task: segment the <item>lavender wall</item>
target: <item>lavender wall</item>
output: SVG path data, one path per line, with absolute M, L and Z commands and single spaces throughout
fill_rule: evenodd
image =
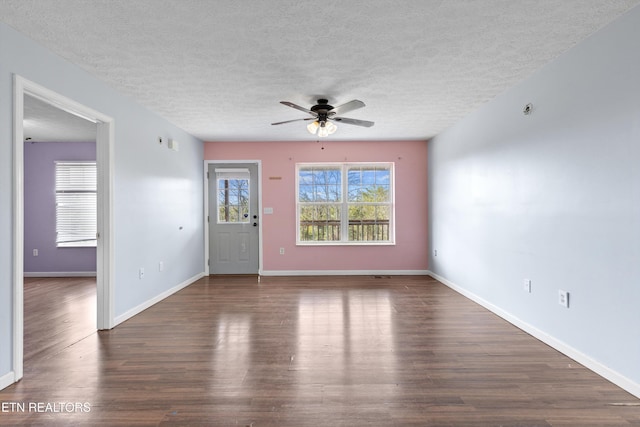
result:
M 24 236 L 24 267 L 25 275 L 32 273 L 53 273 L 58 276 L 67 273 L 96 272 L 96 248 L 57 248 L 55 242 L 55 161 L 62 160 L 96 160 L 96 144 L 89 142 L 49 142 L 47 143 L 26 143 L 24 149 L 24 177 L 25 181 L 24 188 L 25 223 Z M 38 249 L 38 256 L 33 256 L 33 249 Z

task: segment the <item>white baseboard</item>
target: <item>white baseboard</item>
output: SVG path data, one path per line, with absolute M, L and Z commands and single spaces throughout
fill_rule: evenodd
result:
M 2 390 L 7 387 L 16 382 L 15 373 L 11 371 L 1 377 L 0 378 L 0 390 Z
M 84 277 L 96 277 L 96 271 L 76 271 L 72 272 L 23 272 L 24 277 Z
M 173 287 L 151 299 L 137 306 L 118 316 L 114 320 L 114 327 L 123 322 L 129 319 L 150 307 L 186 287 L 205 276 L 205 272 L 202 272 Z
M 439 281 L 448 287 L 480 305 L 527 333 L 576 361 L 601 376 L 637 397 L 640 398 L 640 384 L 636 383 L 623 375 L 599 362 L 543 331 L 523 321 L 517 317 L 495 305 L 485 300 L 477 295 L 434 273 L 429 271 L 428 275 Z
M 262 276 L 336 276 L 340 275 L 359 276 L 383 275 L 387 276 L 404 275 L 428 275 L 430 270 L 266 270 L 259 273 Z

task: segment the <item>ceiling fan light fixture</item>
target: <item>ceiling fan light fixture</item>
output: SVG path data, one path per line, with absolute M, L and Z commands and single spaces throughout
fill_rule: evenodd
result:
M 315 121 L 307 125 L 307 129 L 311 134 L 315 134 L 319 127 L 319 122 L 317 121 Z
M 327 137 L 329 134 L 328 128 L 325 126 L 321 126 L 318 130 L 318 137 Z
M 326 137 L 336 132 L 338 127 L 332 122 L 339 122 L 357 126 L 370 127 L 374 125 L 375 122 L 338 116 L 341 113 L 354 110 L 366 106 L 363 102 L 356 99 L 336 107 L 329 105 L 327 99 L 322 98 L 317 100 L 317 104 L 308 109 L 287 101 L 281 101 L 280 103 L 288 107 L 310 114 L 313 118 L 304 118 L 270 123 L 273 125 L 279 125 L 292 122 L 314 120 L 306 126 L 308 132 L 319 137 Z

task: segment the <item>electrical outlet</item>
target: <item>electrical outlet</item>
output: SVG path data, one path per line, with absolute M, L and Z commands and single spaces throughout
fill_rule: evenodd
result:
M 559 289 L 558 298 L 558 303 L 563 306 L 567 308 L 569 308 L 569 297 L 570 295 L 568 291 L 560 290 Z
M 33 256 L 36 257 L 40 254 L 39 253 L 38 249 L 33 249 Z
M 281 247 L 279 250 L 280 255 L 284 255 L 285 253 L 285 248 Z
M 434 257 L 437 257 L 438 255 L 438 251 L 436 250 L 438 249 L 434 250 Z
M 163 261 L 160 261 L 158 265 L 158 269 L 160 273 L 161 272 L 164 270 L 164 265 Z
M 143 279 L 144 278 L 145 272 L 144 268 L 140 268 L 139 271 L 139 279 Z
M 523 282 L 523 290 L 528 293 L 531 293 L 531 280 L 529 279 L 524 279 Z

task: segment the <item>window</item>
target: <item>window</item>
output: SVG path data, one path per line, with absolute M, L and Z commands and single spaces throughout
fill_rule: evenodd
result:
M 230 223 L 249 223 L 249 185 L 250 173 L 248 169 L 216 169 L 217 195 L 217 223 L 221 224 Z
M 56 247 L 95 247 L 97 230 L 97 185 L 96 162 L 74 162 L 60 161 L 55 163 L 56 230 Z
M 333 163 L 331 164 L 296 164 L 297 186 L 297 244 L 392 244 L 394 240 L 393 207 L 393 163 Z

